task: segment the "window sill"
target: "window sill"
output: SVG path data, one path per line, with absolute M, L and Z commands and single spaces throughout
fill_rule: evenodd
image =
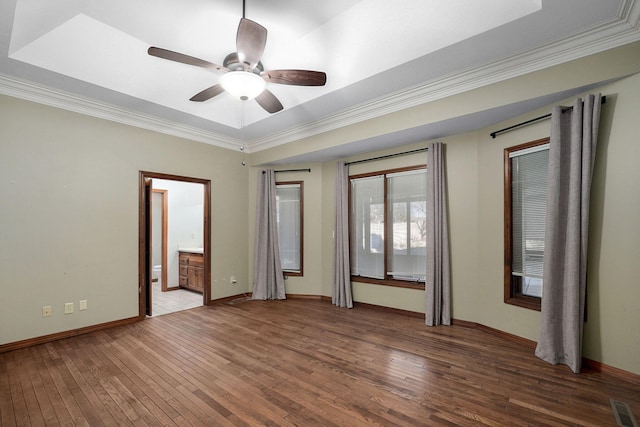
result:
M 424 283 L 420 282 L 419 283 L 407 281 L 395 280 L 388 280 L 371 278 L 359 276 L 351 276 L 351 281 L 354 282 L 366 283 L 380 285 L 398 287 L 402 288 L 424 290 L 425 288 Z
M 300 271 L 291 271 L 283 270 L 283 275 L 286 277 L 302 277 L 303 275 L 304 274 Z
M 504 302 L 507 304 L 513 305 L 537 311 L 541 311 L 541 298 L 532 297 L 521 295 L 515 295 L 509 298 L 505 298 Z

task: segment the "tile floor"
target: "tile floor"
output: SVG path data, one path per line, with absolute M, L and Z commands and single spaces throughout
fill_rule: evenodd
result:
M 183 289 L 174 290 L 165 292 L 161 292 L 161 287 L 159 282 L 153 283 L 152 304 L 152 315 L 156 316 L 188 309 L 201 306 L 203 305 L 203 298 L 202 294 Z

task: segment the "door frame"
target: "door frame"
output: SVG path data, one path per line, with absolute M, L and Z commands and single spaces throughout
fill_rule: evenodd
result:
M 170 289 L 167 287 L 167 272 L 168 268 L 167 261 L 167 250 L 168 228 L 168 190 L 160 189 L 152 189 L 152 194 L 159 194 L 162 200 L 161 212 L 162 210 L 161 227 L 161 263 L 162 267 L 161 272 L 161 288 L 163 292 L 165 292 Z M 171 289 L 179 289 L 177 287 Z
M 147 305 L 147 293 L 151 292 L 151 270 L 152 266 L 146 265 L 148 257 L 146 253 L 151 237 L 149 222 L 151 218 L 146 215 L 147 196 L 145 190 L 145 179 L 161 179 L 195 183 L 203 185 L 203 242 L 204 276 L 203 305 L 207 306 L 211 304 L 211 258 L 210 254 L 211 238 L 211 180 L 147 171 L 139 171 L 139 261 L 138 265 L 139 275 L 138 283 L 139 305 L 139 319 L 146 319 Z

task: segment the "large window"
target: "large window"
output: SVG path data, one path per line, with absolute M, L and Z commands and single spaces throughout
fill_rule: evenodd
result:
M 276 193 L 278 236 L 281 264 L 284 274 L 292 276 L 302 276 L 303 272 L 303 237 L 302 233 L 303 217 L 303 183 L 299 181 L 297 182 L 280 182 L 276 183 Z
M 426 170 L 424 166 L 380 172 L 350 177 L 351 220 L 351 268 L 352 280 L 409 287 L 423 287 L 426 273 Z
M 504 157 L 505 163 L 505 269 L 505 285 L 504 298 L 507 303 L 540 310 L 540 303 L 543 290 L 543 266 L 545 243 L 545 229 L 549 138 L 506 149 Z

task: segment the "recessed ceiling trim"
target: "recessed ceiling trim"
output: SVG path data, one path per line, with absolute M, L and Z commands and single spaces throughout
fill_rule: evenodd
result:
M 62 92 L 0 74 L 0 93 L 100 118 L 234 150 L 243 144 L 247 153 L 260 151 L 305 138 L 437 100 L 553 66 L 640 40 L 640 6 L 638 0 L 626 0 L 621 5 L 618 19 L 613 19 L 587 31 L 577 33 L 567 39 L 525 52 L 493 64 L 466 70 L 396 93 L 331 115 L 325 118 L 247 141 L 199 129 Z
M 635 29 L 640 29 L 640 8 L 637 0 L 628 0 L 621 3 L 620 11 L 618 16 L 622 19 L 627 21 L 631 26 L 637 28 Z
M 630 8 L 621 8 L 626 11 L 626 15 L 621 16 L 619 20 L 610 21 L 588 31 L 577 34 L 560 42 L 550 44 L 495 63 L 438 79 L 438 80 L 373 101 L 314 122 L 299 126 L 261 138 L 250 141 L 247 145 L 251 152 L 258 152 L 300 139 L 326 132 L 451 96 L 571 61 L 640 40 L 640 30 L 638 26 L 640 8 L 636 0 L 629 0 Z
M 98 102 L 45 87 L 0 74 L 0 93 L 6 95 L 62 109 L 86 115 L 116 122 L 212 145 L 223 148 L 237 150 L 242 143 L 238 140 L 166 120 Z

